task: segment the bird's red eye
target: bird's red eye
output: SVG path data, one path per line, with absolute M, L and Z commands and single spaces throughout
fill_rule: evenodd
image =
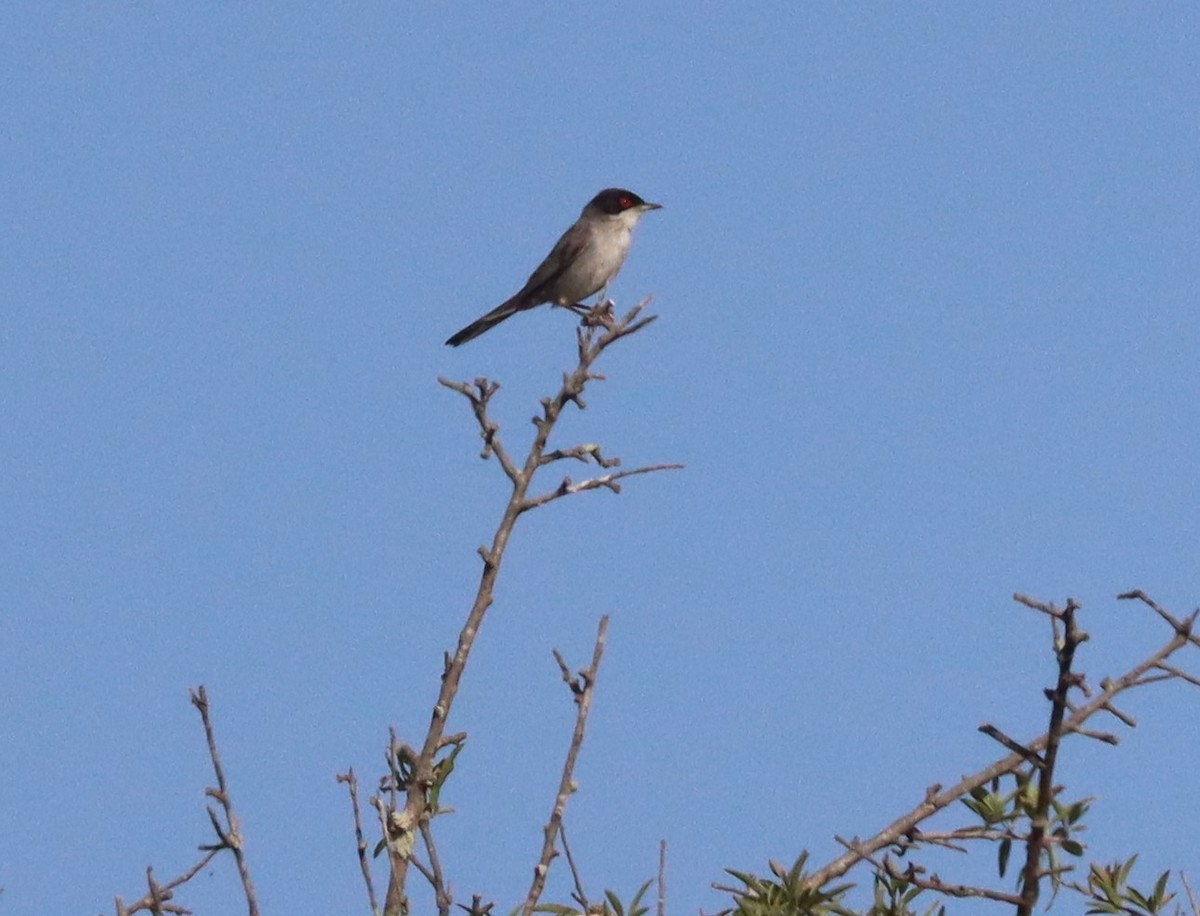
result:
M 633 206 L 633 202 L 631 198 L 627 196 L 623 196 L 619 199 L 619 203 L 622 209 L 628 209 Z

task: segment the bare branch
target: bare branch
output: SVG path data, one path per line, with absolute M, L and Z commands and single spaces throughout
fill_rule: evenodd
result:
M 666 912 L 666 866 L 667 844 L 667 840 L 660 840 L 659 863 L 657 878 L 657 916 L 665 916 Z
M 1081 726 L 1068 726 L 1066 730 L 1072 733 L 1093 739 L 1112 746 L 1117 746 L 1120 742 L 1119 737 L 1113 734 L 1105 732 L 1101 732 L 1085 728 Z
M 1192 912 L 1192 916 L 1200 916 L 1200 903 L 1185 873 L 1181 871 L 1180 874 L 1181 881 L 1186 891 Z
M 1040 755 L 1016 741 L 991 724 L 986 723 L 978 728 L 980 732 L 992 738 L 1014 753 L 1024 756 L 1027 761 L 1039 769 L 1043 766 L 1043 761 Z
M 1177 619 L 1139 589 L 1117 595 L 1118 600 L 1139 600 L 1155 611 L 1158 615 L 1172 626 L 1177 633 L 1188 638 L 1193 644 L 1200 645 L 1200 640 L 1192 635 L 1195 623 L 1200 613 L 1199 608 L 1186 618 L 1182 619 Z
M 409 911 L 405 882 L 412 852 L 411 833 L 423 830 L 432 815 L 430 797 L 437 780 L 438 753 L 446 747 L 445 728 L 470 655 L 486 613 L 493 602 L 495 582 L 517 519 L 531 508 L 528 492 L 540 467 L 562 459 L 592 460 L 605 469 L 619 463 L 602 456 L 598 446 L 577 446 L 572 449 L 550 451 L 548 441 L 565 407 L 572 403 L 582 410 L 585 406 L 582 396 L 589 382 L 603 378 L 592 367 L 609 346 L 648 325 L 654 317 L 640 317 L 648 298 L 619 320 L 615 319 L 611 302 L 582 312 L 583 326 L 576 333 L 578 361 L 574 369 L 566 373 L 557 394 L 541 401 L 542 413 L 533 419 L 535 431 L 527 456 L 519 467 L 500 442 L 498 425 L 489 417 L 488 404 L 500 386 L 484 377 L 462 383 L 439 377 L 440 384 L 467 397 L 484 441 L 481 457 L 495 456 L 512 485 L 512 492 L 489 546 L 478 549 L 483 565 L 476 596 L 459 635 L 455 651 L 445 660 L 441 684 L 425 739 L 408 764 L 412 775 L 404 780 L 404 812 L 394 810 L 398 800 L 393 797 L 387 813 L 380 812 L 388 843 L 391 871 L 383 916 L 398 916 Z M 605 486 L 616 490 L 618 474 L 579 486 L 581 490 Z M 623 474 L 648 473 L 649 468 Z
M 890 856 L 885 856 L 881 862 L 877 859 L 872 851 L 868 851 L 856 840 L 848 841 L 840 837 L 835 837 L 836 841 L 875 866 L 877 871 L 905 881 L 917 887 L 957 898 L 974 898 L 989 899 L 1012 904 L 1019 903 L 1019 898 L 1007 893 L 986 888 L 945 883 L 935 874 L 925 877 L 926 869 L 911 862 L 902 870 Z
M 197 862 L 182 874 L 165 885 L 159 885 L 153 881 L 152 869 L 147 868 L 147 878 L 150 889 L 147 894 L 129 906 L 125 905 L 122 898 L 118 896 L 115 900 L 115 906 L 118 916 L 131 916 L 135 913 L 143 911 L 154 912 L 155 906 L 160 910 L 184 913 L 183 908 L 175 906 L 165 908 L 164 903 L 172 899 L 174 890 L 188 882 L 204 869 L 221 850 L 221 848 L 209 848 Z
M 590 443 L 571 447 L 567 449 L 555 449 L 542 456 L 540 464 L 544 466 L 559 460 L 572 459 L 587 463 L 592 460 L 600 467 L 606 468 L 619 466 L 621 462 L 620 458 L 607 459 L 602 456 L 600 444 Z
M 352 766 L 345 774 L 338 774 L 336 778 L 338 782 L 345 783 L 348 787 L 353 814 L 358 859 L 368 895 L 372 916 L 380 916 L 367 853 L 368 845 L 362 832 L 360 809 L 357 792 L 358 782 Z
M 427 875 L 434 890 L 439 916 L 445 916 L 449 913 L 452 902 L 452 896 L 445 883 L 439 859 L 428 819 L 422 821 L 420 831 L 430 859 L 430 866 L 431 874 Z
M 491 456 L 495 456 L 506 474 L 515 485 L 519 471 L 508 455 L 499 438 L 499 425 L 489 417 L 488 406 L 491 397 L 499 390 L 500 384 L 481 377 L 474 380 L 473 385 L 463 382 L 456 382 L 440 376 L 436 380 L 446 388 L 456 391 L 468 399 L 480 428 L 480 434 L 485 443 L 480 456 L 485 460 Z
M 627 477 L 660 471 L 683 469 L 683 464 L 672 463 L 648 466 L 619 472 L 590 479 L 575 484 L 566 476 L 556 489 L 533 499 L 527 500 L 520 507 L 522 512 L 539 507 L 562 497 L 605 487 L 615 493 L 620 494 L 620 487 L 617 481 Z
M 1038 611 L 1054 619 L 1061 619 L 1062 611 L 1051 603 L 1038 601 L 1020 593 L 1016 593 L 1013 597 L 1014 600 L 1027 607 Z
M 1012 905 L 1019 905 L 1021 899 L 1009 893 L 987 888 L 949 883 L 942 881 L 936 873 L 924 878 L 924 869 L 910 862 L 906 869 L 901 870 L 891 858 L 887 857 L 884 861 L 883 870 L 892 877 L 900 878 L 920 888 L 956 898 L 969 898 L 988 899 Z
M 543 847 L 523 909 L 524 916 L 532 914 L 544 887 L 551 862 L 557 853 L 555 846 L 568 799 L 576 789 L 573 774 L 577 758 L 584 739 L 588 715 L 600 664 L 605 649 L 609 617 L 605 615 L 600 619 L 591 665 L 579 673 L 578 678 L 571 679 L 559 655 L 557 658 L 577 704 L 576 722 L 563 770 L 558 791 L 549 821 L 544 829 Z
M 203 685 L 189 692 L 191 701 L 200 713 L 210 756 L 217 782 L 217 788 L 206 787 L 205 794 L 221 803 L 225 819 L 224 824 L 210 805 L 206 810 L 217 837 L 216 843 L 202 844 L 198 849 L 204 854 L 196 863 L 180 875 L 165 884 L 160 884 L 154 879 L 152 867 L 146 869 L 148 893 L 130 905 L 126 905 L 121 897 L 115 897 L 115 906 L 118 916 L 127 916 L 139 912 L 187 914 L 188 910 L 171 902 L 176 889 L 190 881 L 222 851 L 228 849 L 233 853 L 247 902 L 249 916 L 257 916 L 258 910 L 253 884 L 245 861 L 240 822 L 233 807 L 218 750 L 206 690 Z
M 559 823 L 559 834 L 575 887 L 573 895 L 585 913 L 589 912 L 591 907 L 586 894 L 579 871 L 569 845 L 565 823 Z
M 246 861 L 240 823 L 233 806 L 217 747 L 214 730 L 210 718 L 208 696 L 202 684 L 197 690 L 191 692 L 191 701 L 200 713 L 204 727 L 211 760 L 217 780 L 217 789 L 207 788 L 205 793 L 219 802 L 225 815 L 225 827 L 221 829 L 213 817 L 214 827 L 222 841 L 233 853 L 247 903 L 249 916 L 258 916 L 259 911 L 253 884 Z
M 1165 663 L 1161 663 L 1156 667 L 1172 676 L 1181 679 L 1194 686 L 1200 687 L 1200 679 L 1180 669 Z

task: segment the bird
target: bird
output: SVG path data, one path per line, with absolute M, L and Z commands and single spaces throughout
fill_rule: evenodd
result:
M 457 347 L 477 337 L 514 314 L 547 303 L 559 306 L 573 306 L 608 286 L 623 265 L 630 247 L 632 229 L 647 212 L 661 208 L 661 204 L 647 202 L 634 192 L 621 188 L 607 188 L 595 195 L 583 209 L 577 221 L 566 231 L 516 294 L 450 337 L 445 345 Z

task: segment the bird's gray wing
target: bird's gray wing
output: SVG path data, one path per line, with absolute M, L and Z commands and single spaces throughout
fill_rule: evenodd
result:
M 556 283 L 568 267 L 578 259 L 587 244 L 587 233 L 576 224 L 571 227 L 562 235 L 549 254 L 530 276 L 522 289 L 514 298 L 520 301 L 522 308 L 528 308 L 550 301 L 553 297 L 553 290 Z

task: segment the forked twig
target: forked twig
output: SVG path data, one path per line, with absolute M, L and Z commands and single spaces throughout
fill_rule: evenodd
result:
M 518 464 L 501 440 L 499 425 L 489 416 L 489 404 L 500 385 L 482 377 L 467 383 L 440 378 L 439 383 L 467 398 L 484 443 L 481 458 L 496 457 L 513 490 L 489 546 L 478 548 L 483 565 L 477 592 L 453 653 L 446 656 L 440 688 L 424 741 L 411 757 L 411 773 L 404 783 L 404 811 L 395 811 L 396 800 L 389 802 L 390 809 L 383 821 L 386 826 L 400 818 L 407 830 L 419 832 L 431 854 L 431 868 L 426 876 L 435 886 L 440 908 L 451 905 L 432 846 L 430 796 L 437 782 L 438 755 L 447 744 L 443 733 L 471 652 L 485 616 L 492 603 L 496 579 L 517 519 L 528 511 L 560 497 L 602 487 L 619 493 L 621 478 L 677 466 L 656 465 L 603 475 L 576 485 L 567 480 L 555 490 L 532 499 L 528 494 L 538 471 L 547 464 L 566 459 L 592 461 L 606 469 L 620 462 L 602 456 L 599 446 L 593 445 L 551 450 L 548 444 L 552 431 L 568 403 L 584 409 L 583 394 L 589 382 L 603 378 L 593 370 L 597 359 L 614 343 L 646 327 L 655 317 L 642 315 L 648 298 L 618 320 L 609 302 L 583 313 L 583 326 L 576 333 L 578 360 L 574 369 L 565 373 L 558 393 L 541 401 L 541 414 L 533 418 L 535 432 L 524 463 Z M 405 886 L 409 863 L 416 865 L 410 847 L 389 845 L 390 876 L 383 916 L 399 916 L 410 909 Z
M 171 902 L 176 889 L 192 880 L 221 852 L 228 849 L 233 853 L 246 899 L 249 916 L 258 916 L 258 907 L 253 884 L 245 859 L 240 823 L 233 806 L 218 750 L 206 690 L 202 684 L 197 690 L 190 691 L 191 702 L 200 713 L 210 757 L 217 782 L 217 788 L 207 787 L 204 793 L 220 803 L 224 816 L 224 823 L 211 805 L 205 808 L 217 838 L 215 843 L 201 845 L 199 849 L 203 854 L 197 862 L 177 877 L 161 885 L 154 879 L 152 867 L 146 870 L 148 893 L 127 906 L 119 895 L 114 899 L 117 916 L 130 916 L 138 912 L 187 914 L 188 910 Z
M 573 676 L 559 654 L 554 653 L 564 680 L 572 692 L 577 708 L 576 721 L 551 816 L 544 830 L 543 848 L 534 872 L 534 877 L 522 911 L 525 916 L 532 914 L 545 885 L 551 862 L 556 855 L 556 839 L 561 828 L 567 801 L 576 789 L 573 775 L 576 762 L 583 742 L 595 684 L 606 643 L 609 618 L 605 614 L 600 621 L 591 663 L 589 667 L 580 671 L 577 677 Z M 580 885 L 579 892 L 582 898 L 583 893 Z M 586 899 L 580 903 L 586 907 Z

